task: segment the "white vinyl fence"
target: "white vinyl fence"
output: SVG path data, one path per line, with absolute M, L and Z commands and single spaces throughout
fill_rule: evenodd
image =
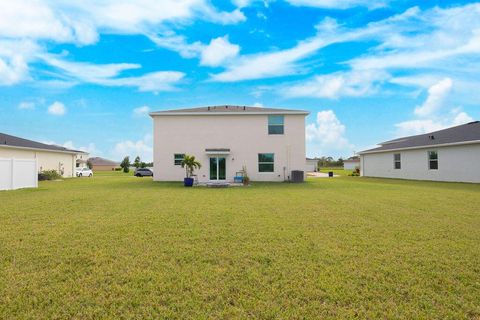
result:
M 9 190 L 23 188 L 34 188 L 38 187 L 37 159 L 10 159 L 0 158 L 0 190 Z

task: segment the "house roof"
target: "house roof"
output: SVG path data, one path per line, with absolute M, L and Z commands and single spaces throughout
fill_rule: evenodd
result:
M 87 152 L 65 148 L 65 147 L 49 144 L 42 143 L 14 136 L 3 133 L 0 133 L 0 147 L 9 147 L 29 149 L 33 149 L 51 151 L 57 152 L 76 153 L 88 154 Z
M 91 157 L 93 158 L 89 158 L 88 161 L 89 162 L 93 165 L 97 165 L 114 166 L 118 166 L 119 164 L 118 162 L 112 161 L 104 158 L 98 157 Z
M 480 143 L 480 121 L 475 121 L 466 124 L 428 133 L 419 135 L 405 137 L 392 140 L 381 143 L 379 147 L 360 152 L 360 154 L 382 152 L 392 150 L 412 149 L 425 147 L 447 145 L 457 144 Z
M 153 112 L 150 113 L 150 116 L 186 115 L 215 115 L 236 114 L 240 115 L 263 114 L 295 114 L 308 115 L 309 111 L 290 109 L 269 108 L 257 107 L 246 106 L 228 105 L 220 105 L 218 106 L 209 106 L 192 108 L 165 110 Z

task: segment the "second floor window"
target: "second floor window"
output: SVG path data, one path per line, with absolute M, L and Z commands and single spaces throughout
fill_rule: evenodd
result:
M 401 154 L 399 153 L 395 154 L 394 155 L 394 169 L 401 169 Z
M 269 115 L 268 118 L 268 134 L 271 135 L 277 135 L 275 134 L 283 135 L 284 133 L 284 116 L 282 115 Z

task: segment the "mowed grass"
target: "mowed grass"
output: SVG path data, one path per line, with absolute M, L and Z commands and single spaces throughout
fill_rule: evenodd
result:
M 137 178 L 117 172 L 88 178 L 71 179 L 60 182 L 42 182 L 39 189 L 0 192 L 0 319 L 45 319 L 207 319 L 253 318 L 264 319 L 374 318 L 393 319 L 480 319 L 480 185 L 389 180 L 348 177 L 309 179 L 305 184 L 255 183 L 250 187 L 222 189 L 185 188 L 179 183 L 155 183 L 149 178 Z

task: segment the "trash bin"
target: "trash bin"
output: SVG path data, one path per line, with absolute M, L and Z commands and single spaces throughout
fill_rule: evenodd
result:
M 329 171 L 328 174 L 329 177 L 333 177 L 333 172 L 331 171 Z

